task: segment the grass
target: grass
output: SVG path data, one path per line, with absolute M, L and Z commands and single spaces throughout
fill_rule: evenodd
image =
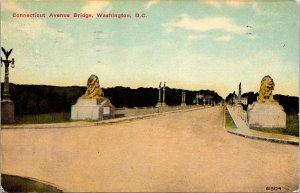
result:
M 295 136 L 299 137 L 299 122 L 298 115 L 296 114 L 287 114 L 286 121 L 286 129 L 262 129 L 256 128 L 253 130 L 264 131 L 262 132 L 273 133 L 282 134 Z
M 6 192 L 61 192 L 63 191 L 53 186 L 40 182 L 30 179 L 22 177 L 10 175 L 2 174 L 1 177 L 1 182 L 2 186 Z
M 291 115 L 287 115 L 287 128 L 284 130 L 283 131 L 284 134 L 287 134 L 297 136 L 299 137 L 299 119 L 297 114 L 293 114 Z
M 53 113 L 45 114 L 27 115 L 17 115 L 15 119 L 16 119 L 15 122 L 17 124 L 34 124 L 51 123 L 68 122 L 70 121 L 70 113 L 66 113 L 62 112 L 64 113 Z
M 228 129 L 236 129 L 237 127 L 234 122 L 231 116 L 230 115 L 230 114 L 226 108 L 225 109 L 225 128 Z
M 70 120 L 70 113 L 52 113 L 50 114 L 46 114 L 26 115 L 22 115 L 16 116 L 16 124 L 33 124 L 52 123 L 69 122 Z M 287 128 L 285 129 L 262 130 L 262 131 L 267 132 L 283 134 L 297 136 L 299 137 L 299 122 L 298 115 L 296 114 L 287 114 L 287 124 L 286 122 Z M 227 109 L 225 111 L 225 127 L 228 129 L 235 129 L 237 128 L 234 122 Z M 259 130 L 261 129 L 257 129 L 255 130 Z

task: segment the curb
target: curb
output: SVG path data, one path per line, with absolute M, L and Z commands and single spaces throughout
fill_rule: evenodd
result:
M 146 118 L 150 118 L 159 116 L 163 116 L 167 114 L 171 114 L 181 112 L 185 112 L 198 110 L 203 109 L 209 109 L 211 106 L 204 108 L 192 108 L 188 109 L 171 111 L 159 113 L 148 114 L 144 115 L 127 117 L 111 119 L 104 120 L 96 122 L 94 122 L 79 124 L 78 125 L 70 123 L 70 125 L 66 125 L 52 124 L 54 125 L 49 124 L 31 125 L 5 125 L 1 125 L 1 130 L 20 129 L 52 129 L 65 128 L 84 127 L 95 126 L 104 124 L 119 123 L 117 122 L 128 121 L 138 119 Z
M 243 137 L 247 138 L 254 139 L 262 140 L 270 142 L 279 143 L 295 145 L 299 145 L 299 138 L 298 140 L 288 139 L 283 139 L 272 137 L 268 137 L 257 135 L 247 134 L 242 131 L 241 130 L 236 123 L 235 124 L 237 127 L 237 129 L 235 129 L 239 131 L 230 130 L 225 127 L 225 114 L 224 115 L 224 128 L 228 133 Z M 228 111 L 231 117 L 232 117 L 232 114 L 231 116 L 230 111 L 226 110 Z M 232 119 L 235 123 L 234 119 L 233 118 Z M 227 106 L 224 107 L 227 109 Z M 225 113 L 225 109 L 224 112 Z
M 54 126 L 49 125 L 45 125 L 25 126 L 26 125 L 22 126 L 11 126 L 9 125 L 1 126 L 1 130 L 2 130 L 6 129 L 4 130 L 17 129 L 44 129 L 55 128 L 53 129 L 61 128 L 65 128 L 82 127 L 94 126 L 97 124 L 95 123 L 90 123 L 88 124 L 69 125 L 52 125 Z
M 258 136 L 246 134 L 243 133 L 230 130 L 229 130 L 225 128 L 225 129 L 228 133 L 243 137 L 251 139 L 255 139 L 262 140 L 270 142 L 279 143 L 295 145 L 299 145 L 299 140 L 295 141 L 297 140 L 288 140 L 275 138 L 271 138 L 260 136 Z

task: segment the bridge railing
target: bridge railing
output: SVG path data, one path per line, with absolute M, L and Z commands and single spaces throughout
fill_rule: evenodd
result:
M 247 111 L 243 110 L 242 106 L 230 105 L 230 109 L 231 107 L 232 109 L 236 116 L 237 116 L 242 119 L 242 120 L 248 124 L 248 118 Z
M 123 117 L 136 116 L 150 114 L 160 113 L 172 111 L 183 110 L 195 108 L 204 108 L 204 106 L 200 105 L 187 105 L 185 106 L 170 106 L 152 107 L 141 107 L 127 108 L 125 107 L 121 108 L 117 108 L 115 109 L 115 113 L 116 117 Z

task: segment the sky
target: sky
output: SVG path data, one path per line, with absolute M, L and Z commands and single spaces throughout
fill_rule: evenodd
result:
M 127 0 L 105 1 L 96 0 L 90 1 L 77 0 L 72 1 L 44 0 L 1 0 L 1 46 L 7 49 L 14 48 L 11 56 L 16 60 L 15 68 L 10 68 L 10 82 L 18 84 L 36 84 L 66 86 L 84 86 L 89 76 L 93 74 L 98 76 L 102 87 L 124 86 L 133 88 L 144 87 L 158 87 L 159 82 L 166 82 L 167 87 L 191 90 L 209 89 L 217 91 L 224 98 L 231 92 L 238 91 L 238 84 L 242 82 L 242 92 L 259 91 L 260 81 L 266 75 L 270 75 L 274 79 L 275 87 L 274 94 L 281 94 L 295 96 L 299 96 L 299 72 L 298 7 L 296 1 L 265 1 L 256 0 L 238 1 L 209 1 L 201 0 L 179 1 L 156 0 L 148 1 Z M 46 18 L 21 18 L 13 17 L 13 13 L 45 13 Z M 130 14 L 132 18 L 97 18 L 96 13 L 103 13 Z M 47 16 L 51 13 L 71 13 L 71 18 L 52 18 Z M 88 13 L 93 14 L 94 18 L 74 18 L 72 13 Z M 148 17 L 140 18 L 135 18 L 135 13 L 144 14 Z M 4 69 L 1 68 L 1 81 L 3 82 Z

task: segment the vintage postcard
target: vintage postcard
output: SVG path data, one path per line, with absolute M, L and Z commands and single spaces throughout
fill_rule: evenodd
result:
M 192 0 L 188 1 L 180 0 L 1 0 L 1 190 L 9 192 L 297 192 L 299 183 L 299 23 L 297 1 L 289 0 Z

